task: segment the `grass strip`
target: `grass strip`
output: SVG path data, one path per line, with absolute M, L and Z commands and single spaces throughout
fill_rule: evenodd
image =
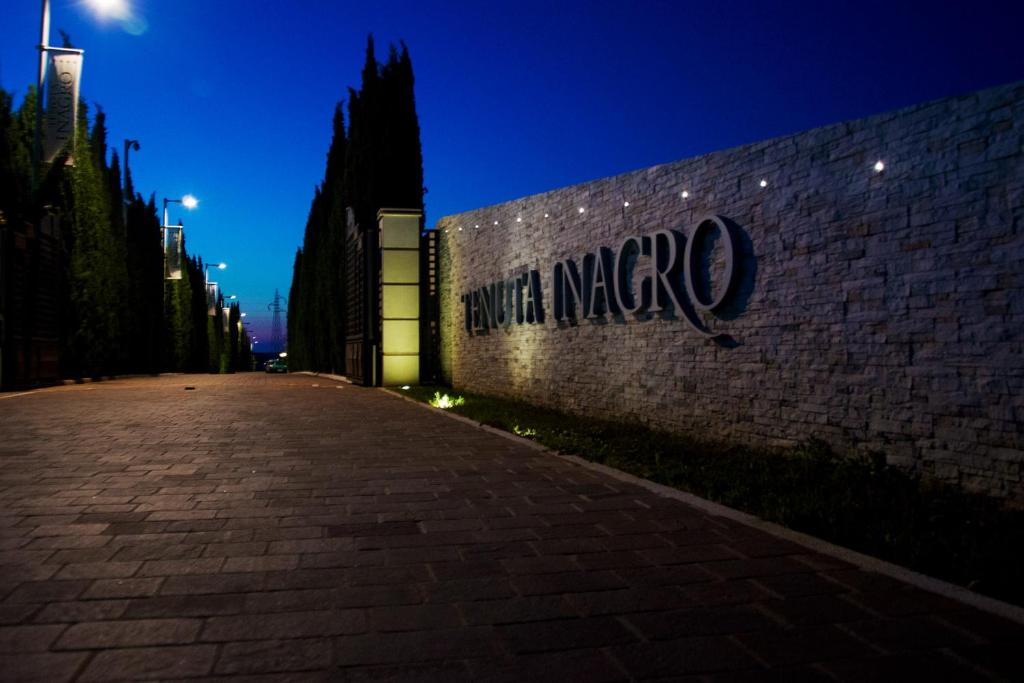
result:
M 862 457 L 839 457 L 823 442 L 812 439 L 797 447 L 779 451 L 723 444 L 626 423 L 589 419 L 512 400 L 416 385 L 401 393 L 426 403 L 446 394 L 455 404 L 445 409 L 487 425 L 530 438 L 557 452 L 576 455 L 738 509 L 785 526 L 1018 605 L 1024 605 L 1024 511 L 1009 509 L 990 497 L 965 492 L 958 487 L 921 479 L 886 464 L 884 452 Z

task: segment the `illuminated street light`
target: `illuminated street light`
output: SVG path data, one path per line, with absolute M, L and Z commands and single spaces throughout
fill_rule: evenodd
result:
M 128 196 L 128 188 L 130 176 L 129 161 L 129 154 L 131 150 L 140 151 L 140 144 L 138 140 L 130 139 L 124 139 L 124 153 L 123 158 L 124 164 L 122 204 L 122 210 L 123 222 L 126 226 L 128 221 L 127 214 L 127 209 L 133 198 Z
M 199 200 L 194 196 L 190 194 L 187 194 L 180 198 L 163 198 L 163 228 L 178 226 L 170 226 L 168 223 L 168 205 L 173 203 L 182 204 L 186 209 L 193 210 L 198 206 Z
M 129 15 L 130 9 L 126 0 L 87 0 L 87 4 L 92 8 L 95 13 L 101 17 L 123 18 Z
M 208 272 L 211 267 L 223 270 L 227 268 L 227 263 L 223 262 L 217 263 L 209 263 L 205 264 L 204 270 L 205 276 L 205 280 L 209 285 L 210 283 L 208 276 Z

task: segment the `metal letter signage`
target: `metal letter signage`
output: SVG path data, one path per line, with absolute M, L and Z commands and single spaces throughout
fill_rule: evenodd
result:
M 574 259 L 563 259 L 555 263 L 552 270 L 554 318 L 558 324 L 575 324 L 582 320 L 604 319 L 608 314 L 622 321 L 628 316 L 643 320 L 659 313 L 662 318 L 683 320 L 702 337 L 715 338 L 726 336 L 708 329 L 700 313 L 714 314 L 734 295 L 741 274 L 735 263 L 739 248 L 737 230 L 732 221 L 713 214 L 701 220 L 687 238 L 677 230 L 659 230 L 647 235 L 625 237 L 616 252 L 606 246 L 583 256 L 581 270 Z M 489 329 L 544 322 L 540 272 L 532 269 L 526 274 L 507 280 L 497 281 L 463 295 L 465 329 L 469 335 L 486 333 Z M 721 264 L 714 288 L 709 259 L 712 236 L 720 234 Z M 648 257 L 648 264 L 642 272 L 636 268 L 641 257 Z

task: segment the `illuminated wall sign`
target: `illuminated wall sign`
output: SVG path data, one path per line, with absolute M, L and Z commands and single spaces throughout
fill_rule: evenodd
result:
M 601 247 L 594 253 L 586 253 L 581 260 L 566 259 L 556 262 L 552 269 L 552 317 L 559 323 L 574 323 L 580 320 L 594 320 L 608 316 L 643 318 L 655 314 L 683 320 L 700 335 L 712 338 L 722 336 L 706 328 L 699 312 L 713 313 L 727 303 L 734 292 L 741 274 L 735 266 L 738 247 L 737 227 L 721 216 L 710 216 L 700 221 L 688 240 L 677 230 L 659 230 L 646 235 L 625 237 L 616 249 Z M 526 274 L 488 284 L 462 295 L 465 330 L 471 335 L 515 324 L 544 324 L 546 304 L 539 271 L 531 270 Z M 711 264 L 707 263 L 710 240 L 717 232 L 721 237 L 722 260 L 716 278 L 711 275 Z M 648 258 L 646 268 L 637 268 L 642 256 Z M 717 287 L 712 287 L 712 279 L 717 280 Z

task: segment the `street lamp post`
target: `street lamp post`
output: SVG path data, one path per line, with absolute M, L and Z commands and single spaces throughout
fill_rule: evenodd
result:
M 41 28 L 41 35 L 38 47 L 40 52 L 36 99 L 35 124 L 33 139 L 32 174 L 31 181 L 33 191 L 37 186 L 39 181 L 42 152 L 42 136 L 43 101 L 48 57 L 48 52 L 57 52 L 65 54 L 84 54 L 84 50 L 72 48 L 55 47 L 49 45 L 50 14 L 50 0 L 43 0 L 42 5 Z
M 208 278 L 209 269 L 212 267 L 222 270 L 227 269 L 227 264 L 223 262 L 218 263 L 209 263 L 205 264 L 204 271 L 204 276 L 206 284 L 212 284 L 216 285 L 216 282 L 210 282 Z
M 32 187 L 35 188 L 38 181 L 41 155 L 41 135 L 43 108 L 43 89 L 45 85 L 50 17 L 50 5 L 49 0 L 43 0 L 42 6 L 41 29 L 41 37 L 39 47 L 39 68 L 37 85 L 36 100 L 35 125 L 33 143 L 32 172 Z
M 177 226 L 168 224 L 168 204 L 175 203 L 181 204 L 190 211 L 198 206 L 198 200 L 191 193 L 177 199 L 163 198 L 162 222 L 161 227 L 165 264 L 165 279 L 174 280 L 182 279 L 182 261 L 183 228 L 180 220 Z
M 31 181 L 31 187 L 35 190 L 39 181 L 42 150 L 41 136 L 43 111 L 43 93 L 45 85 L 48 56 L 48 52 L 53 52 L 65 54 L 84 54 L 84 50 L 71 48 L 49 46 L 50 17 L 50 0 L 42 0 L 40 42 L 38 46 L 39 52 L 39 68 L 37 84 L 35 122 L 35 126 L 33 138 L 33 147 Z M 99 0 L 88 0 L 97 12 L 109 14 L 119 10 L 123 11 L 125 6 Z
M 199 200 L 191 194 L 187 194 L 180 198 L 163 198 L 163 227 L 177 227 L 168 225 L 168 205 L 173 203 L 182 204 L 185 208 L 190 210 L 194 209 L 198 206 Z
M 124 139 L 124 165 L 123 192 L 127 193 L 128 189 L 129 169 L 129 153 L 131 150 L 138 151 L 140 150 L 140 144 L 138 140 L 130 139 Z
M 128 196 L 129 186 L 129 153 L 133 148 L 136 152 L 140 150 L 140 144 L 138 140 L 128 139 L 124 139 L 124 169 L 122 198 L 123 220 L 124 225 L 127 226 L 127 208 L 133 198 Z
M 205 264 L 204 271 L 204 279 L 206 290 L 208 313 L 209 316 L 216 316 L 217 293 L 218 283 L 209 281 L 209 269 L 212 267 L 222 270 L 227 268 L 227 264 L 223 262 L 213 264 L 209 263 Z

